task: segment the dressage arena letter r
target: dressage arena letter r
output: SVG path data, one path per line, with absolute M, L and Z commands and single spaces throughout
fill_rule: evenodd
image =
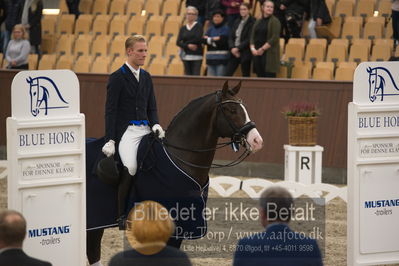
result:
M 310 168 L 308 164 L 309 164 L 310 160 L 310 158 L 305 156 L 304 156 L 302 157 L 301 158 L 301 170 L 305 169 L 304 168 L 303 166 L 305 165 L 308 170 L 310 170 Z

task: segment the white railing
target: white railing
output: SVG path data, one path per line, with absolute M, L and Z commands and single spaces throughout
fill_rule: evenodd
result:
M 259 198 L 263 190 L 271 186 L 281 186 L 287 188 L 292 194 L 294 198 L 302 196 L 307 196 L 314 199 L 315 203 L 323 204 L 323 202 L 316 200 L 322 198 L 325 204 L 337 197 L 338 197 L 347 202 L 347 186 L 339 187 L 328 184 L 314 184 L 306 185 L 290 181 L 273 182 L 259 178 L 251 178 L 243 180 L 234 177 L 226 176 L 219 176 L 210 179 L 210 187 L 223 197 L 228 197 L 240 190 L 244 191 L 250 198 Z M 229 187 L 226 189 L 222 186 L 224 185 Z

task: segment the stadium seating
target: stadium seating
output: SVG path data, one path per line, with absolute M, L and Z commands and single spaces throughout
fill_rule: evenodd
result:
M 111 36 L 118 35 L 125 35 L 126 29 L 126 25 L 128 20 L 128 16 L 124 15 L 115 15 L 110 23 L 110 26 L 109 33 Z
M 106 56 L 97 56 L 94 61 L 91 68 L 91 72 L 96 73 L 109 73 L 110 57 Z
M 165 16 L 170 15 L 175 16 L 179 15 L 179 11 L 180 1 L 176 0 L 165 0 L 163 4 L 162 14 Z
M 58 29 L 58 34 L 72 34 L 74 29 L 75 21 L 75 15 L 67 14 L 62 14 L 60 20 L 58 24 L 59 28 Z
M 126 13 L 127 15 L 131 15 L 140 16 L 142 12 L 144 4 L 144 0 L 137 0 L 133 1 L 128 1 L 128 3 Z
M 147 17 L 146 16 L 136 15 L 129 20 L 127 28 L 127 35 L 141 34 L 141 36 L 144 32 L 144 28 L 146 21 Z
M 76 21 L 75 28 L 74 33 L 75 31 L 75 35 L 84 34 L 88 34 L 90 33 L 93 21 L 93 15 L 89 14 L 81 14 L 77 20 Z
M 125 42 L 127 38 L 127 36 L 122 35 L 118 35 L 111 41 L 110 48 L 110 53 L 109 53 L 111 57 L 118 56 L 119 56 L 123 57 L 125 54 Z
M 98 35 L 94 41 L 92 46 L 91 53 L 94 56 L 99 56 L 99 55 L 103 56 L 107 56 L 108 54 L 108 48 L 111 37 L 112 36 L 106 35 Z
M 80 34 L 82 35 L 79 35 L 75 42 L 74 49 L 74 55 L 76 56 L 85 55 L 89 55 L 90 53 L 91 46 L 93 37 L 91 36 L 93 35 L 84 34 Z
M 93 23 L 93 34 L 97 35 L 102 34 L 108 34 L 108 30 L 111 17 L 110 15 L 97 15 Z
M 62 55 L 58 60 L 55 66 L 55 69 L 72 69 L 73 63 L 74 61 L 72 56 L 70 55 Z
M 38 54 L 29 54 L 28 59 L 29 70 L 36 70 L 38 65 Z M 3 59 L 3 55 L 1 53 L 0 58 L 0 64 Z
M 75 62 L 73 69 L 75 72 L 88 73 L 90 70 L 92 62 L 92 57 L 90 56 L 79 56 Z
M 56 61 L 56 55 L 54 54 L 46 54 L 42 56 L 39 62 L 38 69 L 39 70 L 49 70 L 54 69 Z
M 126 3 L 126 0 L 112 0 L 111 4 L 110 5 L 109 14 L 114 15 L 124 15 L 126 11 L 126 6 L 125 8 Z
M 108 13 L 109 1 L 110 0 L 96 0 L 92 2 L 94 3 L 93 4 L 92 13 L 96 15 L 101 14 L 106 14 Z

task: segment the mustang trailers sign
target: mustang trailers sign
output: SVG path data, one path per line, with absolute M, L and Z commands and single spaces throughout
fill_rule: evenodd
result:
M 15 77 L 12 84 L 12 117 L 7 118 L 7 153 L 9 169 L 8 184 L 8 208 L 17 210 L 23 213 L 27 221 L 27 235 L 24 244 L 24 249 L 28 254 L 50 262 L 56 266 L 85 265 L 85 231 L 86 227 L 85 208 L 85 135 L 84 117 L 79 110 L 79 83 L 75 74 L 68 70 L 53 70 L 49 71 L 21 71 Z
M 363 62 L 356 68 L 354 79 L 353 102 L 349 103 L 348 124 L 348 215 L 348 251 L 348 265 L 370 265 L 394 263 L 399 263 L 399 112 L 399 62 Z

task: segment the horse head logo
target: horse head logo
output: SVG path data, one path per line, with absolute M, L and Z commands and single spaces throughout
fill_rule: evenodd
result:
M 377 67 L 373 68 L 369 67 L 368 66 L 367 71 L 369 75 L 368 81 L 369 85 L 369 98 L 371 102 L 374 102 L 379 96 L 381 101 L 383 101 L 385 96 L 390 96 L 399 95 L 399 89 L 396 84 L 389 70 L 383 67 Z M 385 86 L 388 80 L 392 86 Z
M 62 96 L 57 86 L 52 79 L 42 76 L 34 78 L 30 77 L 26 79 L 27 82 L 30 86 L 29 90 L 30 98 L 30 106 L 31 114 L 35 117 L 40 114 L 40 110 L 44 110 L 44 115 L 48 115 L 48 109 L 68 108 L 68 103 Z M 52 95 L 56 95 L 56 97 L 51 97 Z M 50 103 L 50 96 L 52 101 Z

